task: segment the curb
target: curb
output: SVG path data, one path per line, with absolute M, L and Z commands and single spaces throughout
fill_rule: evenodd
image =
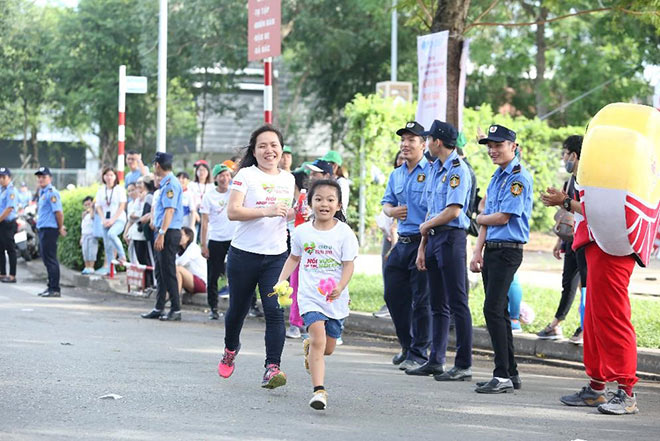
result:
M 574 345 L 564 341 L 541 340 L 532 334 L 514 334 L 515 355 L 527 360 L 574 368 L 583 369 L 582 361 L 583 353 L 582 346 Z M 135 293 L 129 293 L 123 276 L 118 276 L 114 279 L 93 275 L 85 276 L 61 266 L 61 277 L 63 285 L 88 288 L 136 299 L 143 299 L 151 303 L 156 299 Z M 346 321 L 345 328 L 348 332 L 394 341 L 396 337 L 392 320 L 375 318 L 372 314 L 352 311 Z M 660 381 L 660 350 L 654 349 L 638 348 L 638 376 L 643 380 Z M 490 337 L 486 329 L 474 327 L 473 332 L 473 347 L 476 352 L 492 354 Z M 208 308 L 207 297 L 201 294 L 192 295 L 184 294 L 182 304 L 194 308 Z M 45 269 L 39 260 L 26 265 L 33 276 L 46 277 Z M 229 302 L 224 299 L 219 299 L 219 310 L 226 311 Z M 455 349 L 455 336 L 452 332 L 449 342 L 451 349 Z

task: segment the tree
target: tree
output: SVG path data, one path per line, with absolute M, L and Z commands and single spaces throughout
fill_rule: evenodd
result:
M 50 70 L 50 61 L 48 55 L 48 45 L 52 38 L 53 15 L 51 9 L 35 7 L 32 3 L 15 1 L 6 5 L 4 11 L 10 19 L 5 21 L 0 39 L 0 82 L 0 89 L 4 92 L 0 99 L 2 113 L 0 121 L 4 119 L 4 132 L 14 135 L 22 131 L 23 135 L 22 160 L 24 166 L 38 165 L 37 134 L 42 117 L 42 113 L 47 103 L 51 84 L 48 74 Z M 20 116 L 21 125 L 18 124 L 15 114 Z M 32 148 L 31 154 L 28 147 L 28 137 Z
M 382 0 L 337 0 L 333 1 L 319 0 L 284 0 L 283 5 L 283 44 L 284 58 L 294 78 L 291 101 L 282 107 L 287 109 L 282 126 L 291 126 L 292 120 L 300 115 L 300 97 L 306 97 L 314 110 L 309 115 L 308 123 L 319 121 L 329 122 L 332 130 L 331 144 L 335 145 L 342 139 L 345 126 L 344 108 L 357 93 L 370 94 L 375 92 L 376 82 L 389 80 L 390 58 L 390 8 L 383 6 Z M 417 72 L 415 30 L 410 28 L 401 28 L 399 38 L 399 70 L 402 78 L 414 78 Z
M 593 41 L 603 44 L 603 49 L 618 52 L 601 78 L 614 75 L 622 77 L 620 82 L 607 94 L 608 98 L 631 99 L 630 91 L 635 89 L 639 92 L 640 82 L 625 76 L 626 69 L 620 70 L 622 58 L 630 55 L 625 49 L 633 42 L 633 54 L 643 53 L 644 57 L 630 56 L 630 64 L 657 59 L 651 53 L 657 46 L 657 38 L 652 37 L 655 29 L 644 24 L 656 25 L 660 20 L 659 1 L 625 0 L 568 2 L 561 0 L 514 0 L 510 1 L 488 0 L 404 0 L 400 7 L 415 11 L 417 19 L 413 24 L 422 25 L 432 32 L 450 30 L 448 54 L 448 103 L 447 120 L 456 123 L 457 95 L 461 41 L 468 36 L 474 39 L 471 51 L 473 60 L 482 57 L 479 64 L 483 67 L 491 66 L 490 72 L 479 70 L 469 81 L 473 96 L 490 92 L 490 102 L 494 102 L 493 95 L 499 95 L 500 101 L 493 104 L 508 103 L 523 115 L 537 115 L 555 103 L 561 104 L 574 97 L 570 93 L 587 91 L 589 85 L 569 81 L 564 83 L 566 76 L 558 75 L 556 69 L 561 61 L 566 65 L 575 60 L 571 51 L 576 48 L 590 52 L 589 63 L 599 60 Z M 579 123 L 605 103 L 600 99 L 595 107 L 593 103 L 576 112 L 576 119 L 562 118 L 553 121 L 558 124 L 568 121 Z M 596 67 L 591 71 L 582 68 L 574 79 L 598 80 Z M 570 39 L 571 45 L 566 45 L 566 34 L 561 33 L 562 26 L 579 38 Z M 645 35 L 642 41 L 621 37 L 626 34 L 640 36 L 640 28 Z M 581 21 L 578 25 L 575 20 L 585 20 L 594 25 L 588 27 L 591 32 L 585 32 Z M 558 81 L 550 84 L 546 72 L 551 72 Z M 546 65 L 549 55 L 553 63 L 550 68 Z M 468 102 L 473 105 L 481 103 L 473 99 Z M 622 23 L 626 25 L 625 32 L 620 31 Z M 655 43 L 645 47 L 648 42 Z

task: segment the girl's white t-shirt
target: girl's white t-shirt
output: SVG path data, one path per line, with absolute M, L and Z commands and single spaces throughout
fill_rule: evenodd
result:
M 119 204 L 127 202 L 127 195 L 124 186 L 117 184 L 112 189 L 108 189 L 105 185 L 100 186 L 97 192 L 95 204 L 100 207 L 102 212 L 101 219 L 103 221 L 108 218 L 106 213 L 110 212 L 110 217 L 113 217 L 119 208 Z M 126 221 L 126 212 L 123 210 L 117 220 L 121 220 Z
M 196 243 L 192 242 L 188 246 L 182 255 L 177 255 L 175 259 L 175 265 L 184 267 L 194 275 L 201 279 L 206 283 L 207 279 L 207 262 L 201 253 L 201 248 Z
M 264 209 L 278 203 L 285 203 L 288 207 L 292 206 L 295 183 L 295 179 L 291 173 L 280 170 L 277 175 L 270 175 L 263 172 L 256 166 L 251 166 L 240 170 L 233 179 L 230 189 L 245 194 L 243 206 L 247 208 L 257 208 Z M 265 255 L 278 255 L 287 251 L 287 222 L 286 217 L 263 217 L 247 221 L 237 221 L 237 227 L 232 242 L 232 246 L 244 251 Z
M 208 229 L 207 236 L 208 240 L 217 241 L 228 241 L 232 240 L 234 234 L 237 226 L 237 222 L 229 220 L 227 214 L 227 207 L 230 194 L 229 190 L 223 193 L 218 192 L 216 189 L 205 194 L 200 209 L 200 213 L 207 214 L 209 218 L 208 223 Z
M 326 301 L 325 294 L 321 293 L 318 287 L 321 280 L 332 278 L 338 283 L 341 279 L 343 266 L 342 262 L 355 260 L 358 254 L 359 245 L 354 233 L 346 223 L 339 221 L 332 229 L 325 231 L 318 230 L 313 226 L 313 222 L 308 222 L 297 227 L 293 232 L 291 242 L 291 254 L 301 257 L 299 269 L 299 285 L 297 295 L 297 300 L 301 315 L 313 311 L 320 312 L 330 318 L 339 320 L 349 316 L 349 293 L 347 288 L 342 291 L 341 296 L 332 302 Z

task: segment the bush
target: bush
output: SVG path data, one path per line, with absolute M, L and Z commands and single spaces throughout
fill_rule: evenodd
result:
M 79 187 L 72 190 L 65 190 L 61 192 L 62 205 L 64 217 L 64 224 L 67 230 L 67 236 L 59 238 L 58 245 L 58 258 L 61 264 L 69 268 L 78 270 L 82 269 L 84 265 L 80 243 L 81 233 L 80 224 L 81 226 L 82 213 L 84 208 L 82 202 L 84 198 L 88 196 L 95 197 L 98 185 L 94 185 L 87 187 Z M 102 240 L 100 240 L 99 253 L 102 259 Z

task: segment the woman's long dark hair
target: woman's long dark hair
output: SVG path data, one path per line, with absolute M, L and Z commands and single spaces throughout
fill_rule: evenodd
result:
M 207 181 L 202 184 L 211 184 L 213 181 L 211 175 L 211 171 L 208 165 L 204 164 L 205 163 L 200 163 L 195 169 L 195 173 L 194 182 L 198 182 L 199 184 L 199 178 L 197 174 L 198 168 L 202 167 L 206 168 L 207 172 L 207 176 L 206 180 Z
M 186 226 L 183 226 L 181 229 L 182 233 L 186 233 L 184 234 L 190 239 L 186 245 L 185 247 L 180 247 L 180 250 L 179 255 L 182 255 L 191 243 L 193 243 L 195 238 L 193 230 Z
M 334 215 L 335 218 L 345 223 L 347 222 L 341 208 L 342 195 L 341 188 L 337 181 L 332 179 L 321 179 L 313 182 L 308 192 L 308 204 L 311 208 L 314 194 L 317 188 L 323 186 L 328 186 L 332 187 L 336 190 L 339 203 L 340 203 L 340 208 Z
M 248 146 L 244 148 L 245 152 L 240 162 L 239 170 L 245 168 L 250 167 L 254 165 L 258 165 L 254 152 L 256 147 L 256 143 L 257 137 L 263 133 L 267 132 L 271 132 L 275 133 L 278 137 L 281 147 L 284 147 L 283 135 L 277 128 L 270 124 L 265 124 L 252 132 Z

